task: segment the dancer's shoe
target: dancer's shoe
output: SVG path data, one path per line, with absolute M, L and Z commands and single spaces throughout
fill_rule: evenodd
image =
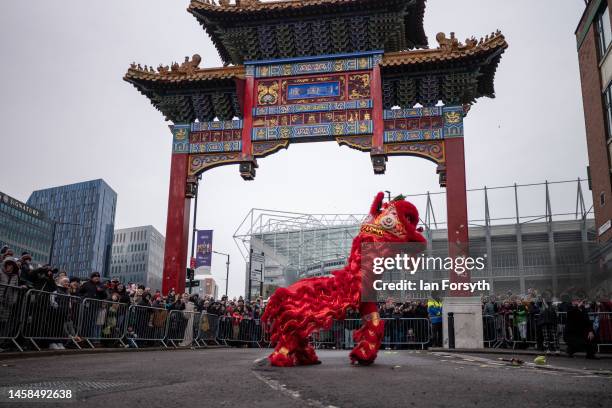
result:
M 372 364 L 375 360 L 383 338 L 384 336 L 384 323 L 377 312 L 375 312 L 364 317 L 364 323 L 360 329 L 356 330 L 353 337 L 358 343 L 353 349 L 350 354 L 351 364 L 368 365 Z
M 272 366 L 279 367 L 291 367 L 295 366 L 295 362 L 293 358 L 289 354 L 289 350 L 285 347 L 281 347 L 274 351 L 268 358 Z

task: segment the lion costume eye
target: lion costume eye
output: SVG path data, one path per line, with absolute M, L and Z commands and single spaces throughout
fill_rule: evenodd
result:
M 397 224 L 397 220 L 395 216 L 391 215 L 386 215 L 380 219 L 380 223 L 382 227 L 389 230 L 394 228 Z

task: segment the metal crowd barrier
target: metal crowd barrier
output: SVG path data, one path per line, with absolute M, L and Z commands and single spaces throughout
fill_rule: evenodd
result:
M 603 346 L 612 348 L 612 312 L 599 312 L 595 313 L 591 313 L 590 316 L 594 324 L 596 335 L 597 340 L 598 352 L 601 352 L 602 345 Z
M 22 328 L 22 336 L 29 341 L 39 350 L 41 349 L 37 341 L 42 341 L 50 343 L 61 343 L 71 341 L 77 348 L 81 348 L 76 340 L 77 336 L 76 329 L 81 309 L 81 298 L 65 294 L 61 294 L 53 292 L 47 292 L 31 289 L 26 292 L 21 318 Z
M 171 310 L 166 325 L 166 329 L 165 340 L 171 343 L 175 348 L 177 347 L 176 342 L 180 341 L 179 346 L 184 347 L 191 347 L 197 337 L 198 324 L 200 316 L 199 312 L 186 311 L 182 310 Z
M 154 344 L 156 342 L 160 342 L 163 346 L 167 348 L 165 340 L 167 330 L 169 311 L 162 308 L 158 308 L 149 306 L 131 305 L 128 310 L 127 321 L 125 329 L 125 337 L 128 347 L 135 348 L 139 347 L 138 343 L 142 342 Z
M 483 326 L 485 347 L 494 348 L 505 346 L 511 346 L 515 348 L 521 345 L 534 346 L 538 344 L 538 339 L 543 342 L 543 336 L 542 329 L 538 327 L 538 314 L 528 314 L 522 322 L 518 322 L 515 316 L 508 314 L 499 314 L 495 315 L 483 315 Z M 597 344 L 598 351 L 601 351 L 602 347 L 612 347 L 612 312 L 590 312 L 589 317 L 593 323 Z M 564 337 L 567 316 L 567 312 L 557 312 L 555 321 L 551 324 L 556 343 L 555 347 L 565 344 Z
M 218 339 L 219 320 L 219 316 L 206 313 L 202 312 L 197 323 L 197 334 L 195 339 L 195 343 L 199 346 L 207 346 L 209 342 L 214 344 L 219 345 Z
M 509 320 L 507 315 L 499 314 L 494 315 L 483 315 L 483 338 L 485 347 L 493 348 L 497 348 L 502 346 L 508 344 L 509 338 L 512 338 L 512 334 L 511 321 Z
M 489 348 L 510 347 L 514 349 L 521 345 L 532 346 L 537 344 L 538 338 L 538 329 L 537 322 L 539 315 L 530 314 L 526 314 L 524 319 L 520 323 L 514 314 L 496 314 L 494 315 L 483 315 L 483 332 L 484 346 Z M 557 314 L 556 322 L 552 324 L 553 328 L 553 333 L 556 338 L 557 342 L 562 339 L 562 330 L 559 325 L 559 314 Z
M 267 322 L 261 322 L 262 326 L 262 332 L 263 330 L 261 346 L 265 348 L 270 347 L 271 347 L 271 338 L 270 340 L 271 333 L 271 329 L 273 325 L 273 322 L 269 321 Z
M 431 325 L 428 318 L 384 318 L 385 326 L 382 344 L 384 347 L 405 346 L 416 346 L 423 349 L 431 342 L 432 336 Z M 323 330 L 313 333 L 312 340 L 315 348 L 326 348 L 351 349 L 356 345 L 353 337 L 354 331 L 360 328 L 362 324 L 362 319 L 346 319 L 341 321 L 335 321 L 329 330 Z
M 17 341 L 21 328 L 21 318 L 23 299 L 26 291 L 18 287 L 0 284 L 0 340 L 7 341 L 11 341 L 20 351 L 24 351 Z
M 227 346 L 248 344 L 260 346 L 264 339 L 263 336 L 264 331 L 260 319 L 253 319 L 238 317 L 223 316 L 219 318 L 218 333 L 218 340 Z
M 81 310 L 77 332 L 77 336 L 85 340 L 91 348 L 96 348 L 92 342 L 100 343 L 117 342 L 125 347 L 123 340 L 125 333 L 127 321 L 127 317 L 129 305 L 116 302 L 85 298 L 81 304 Z
M 430 343 L 432 338 L 432 333 L 430 321 L 426 318 L 396 318 L 392 319 L 383 319 L 385 322 L 385 335 L 382 343 L 385 347 L 390 345 L 394 346 L 420 346 L 423 350 L 426 345 Z
M 205 346 L 209 344 L 242 345 L 265 347 L 270 345 L 269 333 L 259 319 L 213 315 L 205 313 L 166 309 L 77 297 L 65 294 L 22 288 L 0 284 L 0 342 L 10 342 L 23 352 L 18 340 L 22 338 L 32 343 L 36 349 L 51 343 L 71 344 L 80 349 L 79 341 L 84 340 L 92 349 L 98 343 L 114 343 L 129 347 L 137 347 L 158 342 L 167 348 L 167 341 L 173 346 Z M 537 324 L 538 315 L 527 315 L 520 324 L 513 314 L 483 315 L 484 347 L 535 345 L 543 334 Z M 386 318 L 383 346 L 419 346 L 424 349 L 431 341 L 432 335 L 431 323 L 425 318 L 390 319 Z M 311 340 L 316 348 L 339 348 L 350 349 L 355 346 L 354 333 L 361 325 L 361 319 L 346 319 L 342 321 L 334 321 L 331 328 L 313 333 Z M 596 335 L 598 351 L 603 347 L 612 347 L 612 312 L 589 313 Z M 562 343 L 567 314 L 558 312 L 554 321 L 555 347 Z
M 342 321 L 334 320 L 330 329 L 317 331 L 311 335 L 311 341 L 316 349 L 329 348 L 343 349 L 352 348 L 351 344 L 354 344 L 353 336 L 353 332 L 360 327 L 361 319 L 346 319 Z

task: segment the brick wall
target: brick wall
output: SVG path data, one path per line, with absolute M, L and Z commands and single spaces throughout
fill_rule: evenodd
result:
M 608 148 L 606 140 L 606 132 L 602 90 L 603 86 L 600 73 L 595 24 L 590 27 L 587 35 L 578 51 L 586 130 L 594 209 L 597 228 L 612 218 L 612 194 Z M 612 229 L 599 238 L 603 243 L 612 239 Z M 605 204 L 601 206 L 600 199 L 601 192 L 605 195 Z M 580 32 L 585 23 L 584 20 L 579 27 L 578 32 Z M 612 58 L 611 54 L 608 58 Z

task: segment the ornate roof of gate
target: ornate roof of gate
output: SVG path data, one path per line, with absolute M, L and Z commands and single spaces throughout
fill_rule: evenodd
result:
M 462 43 L 451 33 L 450 38 L 440 32 L 436 37 L 440 47 L 434 49 L 403 51 L 384 54 L 381 64 L 382 71 L 384 106 L 388 109 L 394 106 L 411 107 L 419 103 L 425 106 L 435 105 L 440 100 L 447 104 L 468 104 L 483 96 L 494 97 L 494 77 L 503 53 L 508 45 L 503 35 L 499 31 L 479 40 L 472 38 Z M 208 121 L 215 117 L 224 120 L 242 116 L 236 91 L 235 80 L 245 78 L 245 69 L 243 65 L 217 68 L 200 68 L 201 58 L 197 53 L 190 60 L 187 56 L 182 64 L 174 63 L 169 66 L 160 65 L 157 69 L 132 63 L 124 78 L 151 100 L 152 104 L 164 114 L 168 120 L 176 122 Z
M 439 33 L 436 37 L 440 47 L 433 49 L 408 51 L 384 54 L 381 64 L 383 83 L 383 99 L 385 108 L 389 109 L 395 106 L 412 107 L 418 103 L 424 106 L 432 106 L 440 101 L 448 105 L 460 105 L 471 104 L 481 97 L 495 97 L 494 81 L 498 65 L 508 45 L 503 35 L 498 31 L 479 40 L 471 38 L 461 43 L 452 32 L 449 39 L 444 33 Z
M 465 43 L 460 42 L 452 32 L 449 39 L 445 33 L 440 33 L 435 37 L 439 44 L 439 48 L 419 50 L 385 53 L 381 65 L 383 67 L 418 65 L 437 62 L 446 63 L 453 61 L 459 61 L 464 64 L 468 58 L 474 56 L 481 56 L 505 50 L 508 46 L 504 36 L 498 31 L 478 40 L 475 38 L 466 39 Z
M 423 24 L 426 0 L 289 0 L 264 2 L 257 0 L 236 0 L 234 4 L 226 0 L 192 0 L 187 11 L 194 15 L 212 39 L 223 61 L 227 64 L 238 65 L 250 60 L 258 60 L 375 50 L 390 52 L 427 47 L 428 43 Z

